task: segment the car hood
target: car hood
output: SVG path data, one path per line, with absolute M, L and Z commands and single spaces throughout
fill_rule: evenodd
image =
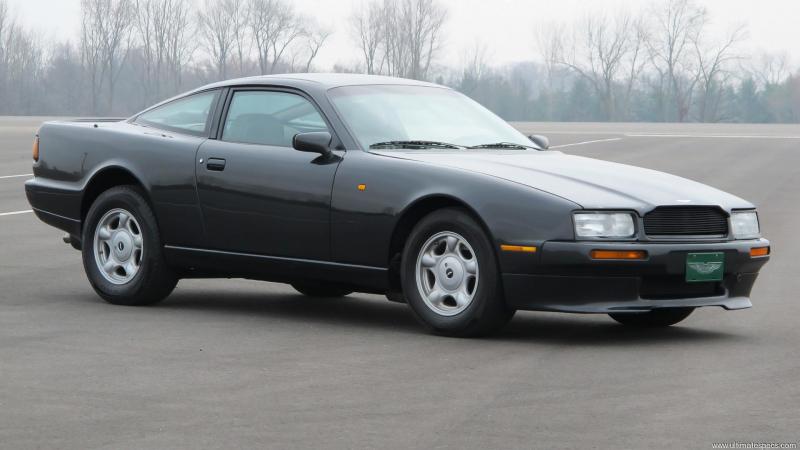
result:
M 514 182 L 556 195 L 576 203 L 587 209 L 633 209 L 643 214 L 657 206 L 670 205 L 692 205 L 719 206 L 726 210 L 754 207 L 749 203 L 738 197 L 700 183 L 662 172 L 584 157 L 569 155 L 556 151 L 450 151 L 444 152 L 428 151 L 392 151 L 372 152 L 373 153 L 475 172 Z

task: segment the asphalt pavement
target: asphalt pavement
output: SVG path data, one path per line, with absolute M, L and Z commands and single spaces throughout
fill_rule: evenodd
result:
M 559 151 L 646 167 L 684 176 L 739 195 L 759 205 L 763 234 L 772 241 L 773 255 L 753 290 L 754 309 L 730 312 L 715 308 L 699 310 L 678 326 L 661 330 L 627 330 L 605 316 L 520 312 L 501 334 L 488 339 L 452 339 L 425 334 L 406 307 L 378 296 L 355 294 L 340 300 L 305 298 L 284 285 L 238 280 L 184 280 L 168 300 L 155 307 L 131 308 L 108 305 L 96 296 L 83 275 L 80 254 L 61 242 L 62 233 L 39 222 L 28 210 L 22 185 L 30 172 L 30 140 L 42 118 L 0 118 L 0 385 L 0 448 L 116 449 L 135 448 L 707 448 L 718 442 L 800 442 L 800 278 L 798 272 L 800 253 L 800 125 L 516 124 L 523 132 L 546 134 Z

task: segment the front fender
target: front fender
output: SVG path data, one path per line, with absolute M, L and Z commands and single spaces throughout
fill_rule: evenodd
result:
M 416 202 L 431 196 L 441 196 L 457 201 L 473 211 L 485 225 L 495 244 L 539 245 L 545 240 L 573 238 L 571 211 L 580 206 L 565 199 L 512 182 L 472 172 L 359 151 L 349 151 L 339 169 L 334 184 L 332 202 L 332 253 L 335 261 L 386 268 L 390 257 L 389 244 L 394 230 L 404 213 L 410 210 Z M 519 265 L 532 264 L 538 259 L 535 254 L 499 254 L 502 271 L 514 271 Z M 366 185 L 362 191 L 358 185 Z

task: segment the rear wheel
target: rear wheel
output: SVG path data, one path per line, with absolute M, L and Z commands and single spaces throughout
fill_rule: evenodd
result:
M 82 237 L 83 247 L 82 254 L 85 271 L 93 288 L 103 299 L 113 304 L 132 306 L 154 304 L 169 295 L 177 283 L 177 278 L 165 263 L 162 251 L 160 235 L 154 214 L 138 189 L 132 186 L 118 186 L 110 189 L 100 195 L 92 205 L 87 214 Z
M 300 293 L 307 296 L 314 297 L 325 297 L 329 298 L 342 297 L 351 294 L 353 291 L 342 286 L 333 283 L 317 282 L 299 282 L 295 283 L 292 283 L 292 287 Z
M 616 313 L 608 314 L 611 318 L 624 325 L 634 327 L 644 328 L 667 327 L 678 323 L 687 318 L 694 310 L 694 308 L 668 308 L 666 309 L 657 309 L 646 312 L 624 313 Z
M 500 284 L 498 267 L 491 242 L 479 224 L 465 211 L 455 208 L 449 208 L 432 213 L 421 220 L 412 231 L 405 245 L 401 266 L 401 273 L 403 292 L 408 303 L 418 320 L 435 333 L 453 336 L 475 336 L 488 334 L 498 330 L 510 320 L 515 311 L 506 306 Z

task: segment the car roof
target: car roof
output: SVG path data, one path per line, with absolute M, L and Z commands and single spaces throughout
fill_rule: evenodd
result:
M 205 85 L 161 101 L 139 112 L 131 117 L 136 117 L 145 112 L 184 97 L 211 89 L 241 86 L 277 86 L 301 89 L 312 91 L 323 92 L 333 88 L 345 86 L 380 85 L 413 86 L 432 87 L 446 89 L 450 88 L 436 84 L 417 80 L 386 76 L 344 73 L 293 73 L 289 74 L 282 74 L 255 76 L 226 80 Z
M 431 83 L 409 79 L 375 75 L 336 73 L 294 73 L 290 74 L 280 74 L 248 77 L 223 81 L 211 84 L 197 90 L 201 90 L 217 87 L 249 85 L 270 85 L 281 84 L 291 86 L 295 86 L 311 84 L 326 90 L 332 88 L 345 86 L 368 85 L 405 85 L 435 87 L 444 87 L 439 85 Z

